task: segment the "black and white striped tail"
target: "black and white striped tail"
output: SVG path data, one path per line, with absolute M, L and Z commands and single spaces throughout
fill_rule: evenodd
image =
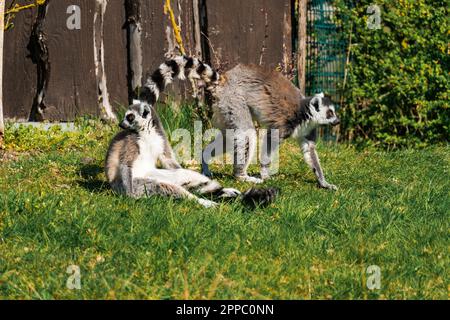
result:
M 169 84 L 173 82 L 173 80 L 177 78 L 181 80 L 189 80 L 193 87 L 195 97 L 196 95 L 197 89 L 195 81 L 200 80 L 205 82 L 206 86 L 213 86 L 218 84 L 219 78 L 219 74 L 208 65 L 199 60 L 200 59 L 184 56 L 176 56 L 175 58 L 168 60 L 160 65 L 158 69 L 148 78 L 142 88 L 139 96 L 139 100 L 148 102 L 150 105 L 154 105 L 158 100 L 160 95 Z
M 252 208 L 261 207 L 265 207 L 269 205 L 275 201 L 280 192 L 279 188 L 263 188 L 259 189 L 255 188 L 251 188 L 242 195 L 242 203 Z

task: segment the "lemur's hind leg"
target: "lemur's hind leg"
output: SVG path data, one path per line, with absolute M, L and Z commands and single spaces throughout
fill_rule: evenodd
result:
M 160 181 L 177 185 L 182 187 L 187 190 L 192 190 L 201 194 L 213 194 L 220 197 L 231 197 L 236 196 L 240 194 L 240 192 L 234 189 L 228 188 L 224 188 L 216 181 L 212 180 L 205 176 L 197 172 L 190 170 L 184 169 L 168 170 L 160 169 L 156 169 L 150 173 L 148 177 L 155 178 Z
M 217 205 L 215 202 L 205 199 L 200 198 L 191 193 L 183 187 L 178 185 L 147 178 L 138 178 L 133 180 L 132 197 L 139 198 L 145 196 L 155 195 L 168 196 L 178 199 L 187 199 L 195 201 L 206 208 L 213 207 Z
M 282 138 L 279 133 L 279 130 L 275 129 L 271 129 L 269 128 L 265 134 L 263 140 L 261 148 L 260 160 L 261 168 L 261 179 L 268 179 L 270 176 L 270 169 L 275 153 L 278 152 L 280 145 L 282 141 Z
M 316 149 L 316 143 L 315 145 L 316 137 L 316 131 L 314 130 L 311 134 L 305 137 L 301 137 L 299 140 L 300 145 L 303 152 L 304 157 L 305 161 L 313 171 L 315 173 L 318 183 L 319 187 L 327 189 L 335 190 L 339 189 L 335 185 L 329 184 L 325 179 L 320 163 L 318 155 Z
M 262 183 L 264 180 L 254 177 L 250 177 L 247 172 L 249 166 L 254 157 L 257 145 L 257 138 L 256 131 L 253 126 L 253 129 L 241 130 L 236 130 L 234 133 L 234 155 L 233 159 L 234 163 L 234 175 L 238 180 L 247 182 L 256 183 Z
M 192 190 L 201 194 L 211 194 L 217 197 L 222 198 L 232 198 L 236 197 L 241 194 L 238 190 L 231 188 L 223 188 L 217 181 L 209 179 L 209 178 L 201 174 L 194 171 L 188 170 L 183 170 L 183 175 L 188 177 L 189 181 L 183 183 L 183 187 Z

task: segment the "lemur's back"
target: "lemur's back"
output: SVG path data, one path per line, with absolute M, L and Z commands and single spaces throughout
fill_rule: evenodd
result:
M 223 80 L 217 88 L 215 93 L 218 106 L 215 110 L 220 113 L 218 121 L 214 122 L 236 123 L 237 118 L 243 117 L 243 121 L 247 121 L 246 116 L 242 111 L 250 107 L 253 118 L 262 124 L 277 128 L 283 126 L 288 118 L 292 117 L 298 108 L 300 99 L 303 97 L 299 89 L 292 84 L 289 80 L 280 73 L 260 66 L 239 64 L 235 67 L 224 74 Z M 231 114 L 235 115 L 233 119 L 227 119 Z M 227 124 L 227 129 L 231 126 Z
M 300 90 L 281 74 L 275 71 L 252 65 L 238 65 L 225 73 L 212 93 L 215 100 L 213 106 L 213 123 L 216 128 L 221 129 L 220 133 L 204 150 L 202 154 L 202 173 L 208 176 L 213 176 L 208 165 L 211 159 L 224 153 L 233 153 L 233 174 L 239 180 L 254 183 L 260 183 L 270 177 L 270 166 L 275 153 L 278 149 L 280 142 L 294 135 L 300 143 L 306 161 L 316 175 L 319 185 L 323 188 L 336 190 L 336 186 L 330 184 L 325 180 L 315 148 L 316 130 L 318 125 L 331 124 L 338 124 L 339 120 L 335 113 L 335 109 L 330 99 L 321 94 L 306 98 L 302 96 Z M 253 177 L 248 175 L 248 168 L 256 152 L 258 141 L 255 121 L 269 129 L 264 134 L 260 148 L 261 178 Z M 224 145 L 228 148 L 217 148 Z

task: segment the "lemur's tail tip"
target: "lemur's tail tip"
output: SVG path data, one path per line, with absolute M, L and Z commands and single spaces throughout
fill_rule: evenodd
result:
M 277 188 L 251 188 L 242 195 L 242 203 L 249 207 L 253 208 L 260 207 L 266 207 L 275 201 L 281 190 Z

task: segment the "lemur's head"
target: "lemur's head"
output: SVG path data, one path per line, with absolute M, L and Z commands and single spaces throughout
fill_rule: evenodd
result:
M 311 116 L 311 121 L 313 121 L 320 125 L 327 125 L 329 124 L 334 126 L 339 124 L 340 120 L 336 114 L 334 105 L 330 98 L 325 96 L 322 92 L 312 97 L 309 103 L 309 112 Z
M 123 121 L 119 125 L 122 129 L 135 131 L 138 132 L 149 128 L 152 124 L 153 119 L 151 106 L 147 103 L 143 101 L 138 100 L 134 100 L 132 105 L 130 105 L 125 115 Z

